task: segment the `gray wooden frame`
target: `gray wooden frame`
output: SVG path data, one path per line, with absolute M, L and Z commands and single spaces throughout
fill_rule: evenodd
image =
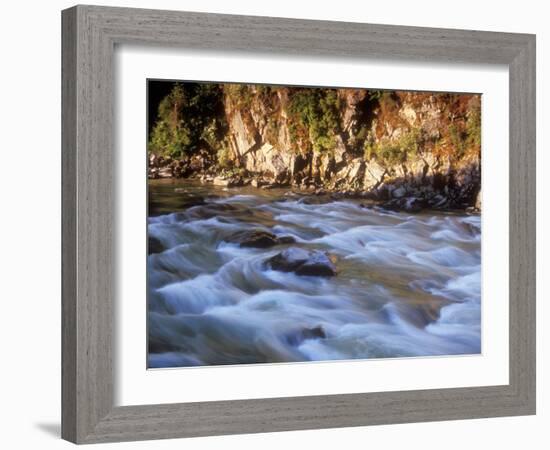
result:
M 62 273 L 62 438 L 78 443 L 86 443 L 307 429 L 534 414 L 535 410 L 535 39 L 534 35 L 255 17 L 88 6 L 76 6 L 62 12 L 62 198 L 63 218 Z M 220 50 L 274 54 L 314 55 L 333 58 L 385 58 L 423 61 L 504 64 L 509 67 L 510 97 L 510 324 L 510 377 L 508 385 L 498 386 L 245 400 L 114 407 L 112 356 L 114 297 L 113 229 L 114 205 L 113 158 L 113 59 L 114 45 L 120 43 L 145 44 L 206 50 Z

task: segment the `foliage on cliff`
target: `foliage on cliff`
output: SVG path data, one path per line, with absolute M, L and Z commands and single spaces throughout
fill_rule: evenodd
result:
M 221 87 L 216 84 L 185 83 L 185 84 L 176 83 L 171 91 L 160 103 L 158 107 L 158 117 L 150 136 L 148 148 L 150 152 L 160 155 L 178 158 L 183 156 L 190 155 L 205 147 L 209 149 L 216 149 L 227 130 L 223 109 L 223 99 Z
M 335 137 L 341 132 L 340 113 L 342 105 L 335 89 L 307 89 L 297 89 L 292 92 L 288 109 L 290 122 L 289 127 L 290 135 L 293 142 L 293 149 L 297 152 L 306 153 L 312 150 L 318 153 L 332 150 L 335 145 Z
M 177 157 L 189 156 L 204 148 L 217 155 L 220 165 L 229 166 L 237 156 L 231 152 L 232 132 L 230 121 L 235 114 L 239 115 L 248 135 L 277 147 L 285 147 L 280 141 L 285 127 L 289 147 L 278 149 L 304 155 L 333 153 L 340 142 L 351 155 L 362 155 L 365 161 L 375 160 L 384 167 L 402 163 L 413 157 L 427 153 L 453 161 L 480 155 L 481 137 L 481 107 L 479 95 L 347 89 L 282 87 L 260 85 L 199 83 L 176 83 L 171 92 L 158 105 L 158 117 L 149 138 L 149 151 L 158 155 Z
M 481 112 L 480 97 L 475 95 L 436 93 L 393 93 L 385 92 L 371 94 L 377 101 L 377 107 L 375 111 L 375 124 L 364 142 L 365 160 L 376 159 L 387 165 L 401 163 L 418 154 L 431 153 L 437 157 L 445 157 L 455 161 L 465 158 L 480 155 L 481 147 Z M 405 105 L 416 118 L 407 120 L 402 112 Z

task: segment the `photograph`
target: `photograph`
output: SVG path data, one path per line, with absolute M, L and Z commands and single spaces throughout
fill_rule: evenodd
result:
M 457 93 L 157 80 L 147 80 L 148 113 L 147 146 L 148 176 L 147 259 L 148 368 L 463 355 L 481 354 L 481 94 Z

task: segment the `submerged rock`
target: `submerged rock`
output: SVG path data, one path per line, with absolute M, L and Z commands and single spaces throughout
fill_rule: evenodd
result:
M 186 209 L 196 206 L 200 206 L 206 204 L 205 198 L 201 196 L 187 196 L 182 199 L 181 205 L 180 203 L 181 208 Z
M 295 238 L 291 236 L 282 236 L 277 239 L 278 240 L 278 244 L 291 244 L 296 242 Z
M 298 330 L 294 330 L 286 335 L 286 340 L 288 344 L 292 346 L 297 347 L 307 340 L 327 339 L 327 334 L 325 330 L 322 325 L 317 325 L 317 326 L 305 328 Z
M 306 195 L 301 198 L 298 202 L 302 204 L 309 205 L 325 204 L 330 202 L 332 199 L 330 196 L 326 195 Z
M 327 337 L 325 331 L 322 326 L 319 325 L 312 328 L 307 328 L 302 331 L 302 336 L 304 340 L 307 339 L 314 339 L 319 338 L 323 339 Z
M 240 247 L 267 248 L 280 244 L 287 244 L 294 243 L 295 239 L 291 236 L 278 237 L 272 233 L 262 230 L 244 230 L 235 233 L 226 238 L 225 241 L 227 242 L 239 244 Z
M 382 206 L 386 209 L 397 211 L 400 211 L 412 213 L 416 213 L 420 212 L 427 206 L 425 201 L 416 197 L 402 197 L 400 198 L 396 198 L 385 203 Z
M 160 240 L 152 236 L 148 236 L 148 254 L 161 253 L 165 250 L 165 248 L 163 244 L 162 244 Z
M 266 261 L 266 265 L 273 270 L 285 272 L 293 272 L 298 275 L 309 276 L 334 276 L 338 273 L 333 260 L 328 254 L 317 250 L 307 250 L 295 247 L 291 247 L 276 255 Z

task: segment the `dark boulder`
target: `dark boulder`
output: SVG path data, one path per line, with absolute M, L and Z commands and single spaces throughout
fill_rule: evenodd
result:
M 172 165 L 172 169 L 173 175 L 176 178 L 186 178 L 190 176 L 193 172 L 189 165 L 188 164 L 187 160 L 179 160 L 174 162 Z
M 286 337 L 287 343 L 293 346 L 298 346 L 307 340 L 319 339 L 323 339 L 327 338 L 327 334 L 324 329 L 321 325 L 319 325 L 309 328 L 304 328 L 300 330 L 296 330 L 290 333 Z
M 159 239 L 149 235 L 148 240 L 148 254 L 161 253 L 166 249 Z
M 280 244 L 292 244 L 296 242 L 295 238 L 291 236 L 282 236 L 277 239 L 279 245 Z
M 382 205 L 384 208 L 389 210 L 406 212 L 411 213 L 416 213 L 420 212 L 428 206 L 425 201 L 419 198 L 415 197 L 402 197 L 393 199 L 387 202 Z
M 302 331 L 302 336 L 304 340 L 306 339 L 327 338 L 326 333 L 322 326 L 319 325 L 312 328 L 307 328 Z
M 307 250 L 295 247 L 291 247 L 267 260 L 266 264 L 269 269 L 286 272 L 293 272 L 298 275 L 307 276 L 334 276 L 338 273 L 333 260 L 328 254 L 317 250 Z
M 295 239 L 290 236 L 284 236 L 279 238 L 275 235 L 269 232 L 262 230 L 244 230 L 235 233 L 226 238 L 225 241 L 227 242 L 239 244 L 240 247 L 263 248 L 268 248 L 277 245 L 294 243 Z

